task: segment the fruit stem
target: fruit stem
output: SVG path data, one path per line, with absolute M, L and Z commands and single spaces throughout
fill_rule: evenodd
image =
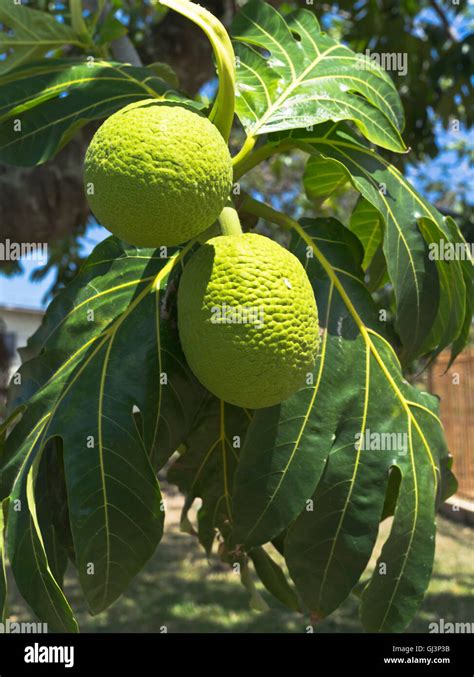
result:
M 235 111 L 235 56 L 231 40 L 223 24 L 210 12 L 204 8 L 188 0 L 158 0 L 158 4 L 169 8 L 184 16 L 199 26 L 206 35 L 211 43 L 216 61 L 219 84 L 218 92 L 212 109 L 209 118 L 219 130 L 227 143 L 229 138 Z
M 238 214 L 230 199 L 228 203 L 224 208 L 219 217 L 219 221 L 223 235 L 231 236 L 242 235 L 242 230 Z

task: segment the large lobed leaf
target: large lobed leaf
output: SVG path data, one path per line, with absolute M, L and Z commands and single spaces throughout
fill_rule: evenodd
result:
M 363 599 L 362 610 L 365 627 L 372 630 L 401 630 L 411 620 L 428 585 L 433 560 L 436 501 L 453 490 L 447 451 L 437 411 L 437 400 L 404 382 L 398 359 L 385 338 L 372 300 L 363 283 L 362 249 L 352 233 L 332 219 L 302 222 L 306 239 L 293 242 L 293 249 L 306 266 L 318 304 L 323 335 L 321 351 L 312 383 L 280 406 L 256 412 L 243 449 L 234 487 L 235 541 L 250 548 L 273 538 L 277 531 L 289 526 L 284 553 L 291 575 L 306 606 L 317 616 L 325 616 L 338 607 L 356 585 L 370 559 L 382 517 L 396 509 L 392 530 Z M 370 449 L 365 437 L 373 433 L 386 446 L 385 450 Z M 401 479 L 399 488 L 395 478 L 398 471 Z M 323 256 L 324 267 L 314 252 Z
M 36 505 L 40 492 L 36 479 L 42 456 L 48 453 L 47 441 L 61 438 L 70 525 L 80 581 L 91 610 L 97 613 L 116 599 L 152 554 L 162 535 L 163 515 L 160 491 L 153 466 L 161 466 L 187 435 L 202 397 L 202 390 L 188 370 L 179 346 L 175 318 L 169 307 L 169 295 L 174 293 L 177 253 L 167 260 L 165 251 L 152 251 L 126 246 L 112 237 L 97 247 L 74 282 L 50 304 L 42 325 L 25 350 L 27 358 L 20 371 L 22 384 L 12 389 L 10 406 L 24 413 L 6 441 L 2 470 L 2 497 L 11 493 L 10 512 L 8 552 L 21 593 L 41 618 L 47 619 L 52 628 L 71 628 L 75 623 L 60 590 L 45 553 L 48 546 L 41 533 L 41 516 Z
M 311 167 L 313 161 L 319 167 L 321 157 L 346 173 L 348 179 L 380 216 L 383 226 L 383 252 L 396 300 L 396 324 L 403 346 L 402 361 L 408 362 L 421 355 L 431 352 L 435 354 L 458 339 L 472 316 L 472 298 L 471 283 L 473 267 L 471 261 L 454 261 L 435 260 L 430 257 L 430 245 L 461 242 L 462 236 L 453 221 L 447 220 L 423 198 L 393 165 L 378 154 L 345 125 L 327 123 L 311 131 L 297 130 L 291 133 L 292 138 L 314 156 L 309 159 L 305 182 L 309 195 L 314 191 L 313 184 L 319 181 Z M 456 352 L 465 344 L 465 331 Z M 378 241 L 377 225 L 373 225 L 372 231 Z M 368 236 L 358 230 L 366 245 Z M 357 232 L 358 228 L 354 223 L 351 227 Z
M 172 298 L 175 291 L 177 252 L 169 262 L 161 253 L 127 247 L 112 237 L 97 248 L 74 283 L 50 305 L 42 326 L 25 350 L 21 387 L 12 390 L 11 411 L 22 418 L 7 439 L 2 468 L 2 498 L 10 495 L 8 552 L 20 591 L 51 629 L 76 630 L 76 621 L 60 587 L 68 556 L 75 563 L 91 611 L 98 612 L 116 599 L 152 553 L 162 534 L 163 510 L 155 472 L 179 446 L 181 453 L 168 475 L 187 496 L 182 525 L 189 529 L 187 514 L 196 497 L 203 501 L 198 514 L 198 537 L 209 553 L 219 530 L 227 547 L 245 545 L 266 588 L 292 609 L 300 605 L 278 565 L 258 546 L 270 540 L 279 544 L 304 604 L 316 615 L 326 616 L 344 600 L 360 579 L 372 552 L 381 518 L 394 513 L 393 526 L 371 580 L 363 594 L 362 618 L 369 630 L 401 630 L 412 618 L 426 589 L 433 561 L 436 502 L 454 489 L 435 399 L 406 384 L 364 282 L 363 271 L 383 253 L 397 300 L 398 327 L 407 360 L 453 342 L 453 358 L 466 342 L 472 303 L 472 265 L 461 261 L 449 266 L 427 259 L 427 243 L 461 238 L 453 222 L 443 220 L 393 168 L 347 127 L 322 121 L 352 120 L 370 142 L 401 152 L 403 115 L 395 87 L 383 70 L 361 68 L 362 58 L 322 33 L 314 14 L 302 9 L 284 18 L 270 6 L 255 0 L 244 6 L 232 26 L 238 60 L 237 112 L 250 138 L 275 131 L 312 153 L 306 176 L 307 193 L 318 199 L 350 180 L 362 196 L 349 224 L 362 243 L 334 220 L 306 221 L 291 246 L 307 267 L 317 298 L 323 332 L 321 354 L 306 387 L 280 406 L 251 414 L 204 395 L 186 365 L 177 338 Z M 85 122 L 107 116 L 127 103 L 148 97 L 184 100 L 150 69 L 98 61 L 55 59 L 17 69 L 2 79 L 0 117 L 0 160 L 32 165 L 49 159 Z M 369 433 L 396 435 L 395 445 L 381 452 L 357 446 L 357 439 Z M 5 585 L 0 581 L 0 603 L 5 601 Z M 247 434 L 239 460 L 239 443 Z M 59 510 L 67 495 L 67 511 Z
M 39 164 L 51 158 L 82 126 L 91 121 L 107 117 L 117 110 L 135 101 L 151 98 L 187 101 L 189 105 L 199 108 L 200 104 L 188 101 L 174 90 L 167 82 L 159 77 L 154 67 L 137 67 L 113 62 L 83 59 L 49 59 L 23 66 L 2 77 L 0 88 L 0 161 L 14 165 L 27 166 Z
M 369 141 L 398 152 L 406 150 L 400 134 L 404 124 L 403 111 L 397 91 L 386 72 L 371 65 L 366 57 L 359 55 L 322 32 L 314 14 L 308 10 L 298 10 L 284 17 L 276 9 L 259 0 L 251 0 L 237 14 L 231 28 L 237 62 L 237 92 L 236 111 L 249 137 L 277 131 L 306 127 L 327 121 L 352 120 Z

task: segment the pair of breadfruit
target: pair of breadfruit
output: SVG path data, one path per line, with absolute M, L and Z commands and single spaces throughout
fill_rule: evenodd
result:
M 303 267 L 296 257 L 271 239 L 257 234 L 246 234 L 213 236 L 199 248 L 185 265 L 178 287 L 178 329 L 183 350 L 194 375 L 216 396 L 232 404 L 252 409 L 271 406 L 283 401 L 303 386 L 313 370 L 319 343 L 318 315 L 313 290 Z M 196 237 L 215 222 L 227 202 L 232 185 L 232 163 L 227 145 L 216 127 L 204 116 L 182 105 L 148 99 L 127 106 L 110 116 L 95 133 L 85 157 L 85 185 L 90 207 L 98 220 L 114 234 L 132 245 L 150 247 L 179 245 Z

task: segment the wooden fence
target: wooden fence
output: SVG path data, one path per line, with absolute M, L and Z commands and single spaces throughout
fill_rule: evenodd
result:
M 453 456 L 453 470 L 459 482 L 458 497 L 474 503 L 474 347 L 470 346 L 457 359 L 452 367 L 446 373 L 446 368 L 449 361 L 449 352 L 441 354 L 429 371 L 428 378 L 428 390 L 441 398 L 440 410 L 450 452 Z

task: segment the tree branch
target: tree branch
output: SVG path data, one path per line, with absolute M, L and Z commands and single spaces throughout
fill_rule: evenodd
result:
M 134 66 L 141 66 L 143 65 L 139 55 L 130 39 L 127 35 L 125 35 L 111 42 L 111 48 L 112 54 L 116 60 L 126 63 L 129 63 Z
M 447 16 L 442 8 L 438 4 L 437 0 L 430 0 L 430 3 L 433 9 L 436 13 L 442 24 L 449 36 L 453 41 L 457 41 L 457 39 L 452 31 L 452 28 Z

